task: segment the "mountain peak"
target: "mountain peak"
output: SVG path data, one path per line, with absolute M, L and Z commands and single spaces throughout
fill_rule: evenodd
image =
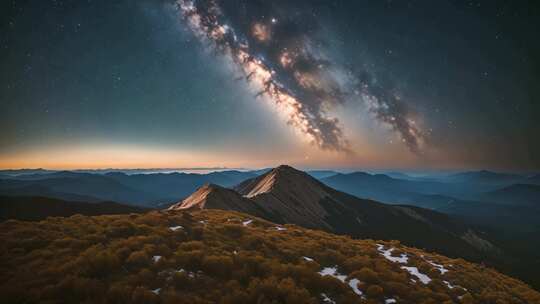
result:
M 188 197 L 180 202 L 169 207 L 170 210 L 196 209 L 204 209 L 207 202 L 212 196 L 215 196 L 222 192 L 227 192 L 228 190 L 220 186 L 211 183 L 207 183 L 198 189 Z
M 215 184 L 205 184 L 187 198 L 176 204 L 175 204 L 168 208 L 170 210 L 191 210 L 210 209 L 233 210 L 253 214 L 257 216 L 265 216 L 262 210 L 255 205 L 255 203 L 248 199 L 241 196 L 240 194 L 233 190 L 225 188 Z
M 318 196 L 325 196 L 323 188 L 324 186 L 314 178 L 308 174 L 304 172 L 287 165 L 281 165 L 256 178 L 247 181 L 239 185 L 237 189 L 243 196 L 250 198 L 265 193 L 274 192 L 287 193 L 294 189 L 313 192 L 314 191 L 318 193 Z

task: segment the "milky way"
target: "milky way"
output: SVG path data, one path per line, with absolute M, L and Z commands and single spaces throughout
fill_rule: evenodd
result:
M 325 41 L 321 40 L 319 33 L 320 24 L 317 19 L 300 8 L 291 8 L 288 4 L 266 1 L 257 1 L 177 0 L 177 6 L 186 24 L 203 43 L 222 56 L 232 61 L 238 70 L 242 72 L 242 78 L 251 84 L 257 91 L 256 97 L 268 100 L 283 114 L 287 117 L 288 123 L 307 139 L 321 149 L 350 152 L 350 147 L 341 122 L 330 114 L 333 109 L 348 103 L 358 102 L 369 111 L 376 120 L 396 131 L 411 151 L 419 152 L 426 136 L 412 117 L 413 111 L 403 102 L 395 89 L 378 81 L 374 75 L 366 71 L 356 71 L 340 66 L 324 55 Z

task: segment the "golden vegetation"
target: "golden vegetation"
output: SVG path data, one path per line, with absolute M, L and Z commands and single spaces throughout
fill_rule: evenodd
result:
M 3 303 L 288 303 L 380 303 L 393 298 L 398 303 L 540 303 L 540 294 L 519 281 L 500 274 L 489 268 L 403 246 L 396 242 L 388 243 L 369 240 L 357 240 L 289 225 L 278 229 L 275 224 L 240 213 L 211 210 L 193 212 L 155 212 L 140 214 L 86 217 L 77 215 L 67 218 L 52 218 L 39 222 L 8 221 L 1 223 L 0 294 Z M 409 259 L 406 265 L 416 267 L 432 280 L 424 285 L 418 278 L 401 268 L 402 264 L 390 261 L 381 254 L 376 244 L 382 244 L 386 248 L 397 248 L 391 253 L 395 258 L 405 253 Z M 325 267 L 336 268 L 342 279 L 318 274 Z M 449 271 L 443 274 L 432 263 L 440 264 Z M 363 294 L 355 293 L 355 288 Z

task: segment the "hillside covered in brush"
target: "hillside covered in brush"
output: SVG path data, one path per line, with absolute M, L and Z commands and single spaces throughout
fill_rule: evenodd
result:
M 486 267 L 403 246 L 396 242 L 358 240 L 290 225 L 279 225 L 242 213 L 218 210 L 172 211 L 141 214 L 97 216 L 91 217 L 78 215 L 67 218 L 51 218 L 38 222 L 6 221 L 0 224 L 0 296 L 5 303 L 310 303 L 540 303 L 540 294 L 519 281 L 508 277 Z

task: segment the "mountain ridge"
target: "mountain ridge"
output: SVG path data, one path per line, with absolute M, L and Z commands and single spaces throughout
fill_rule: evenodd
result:
M 273 169 L 262 175 L 245 181 L 233 188 L 245 198 L 253 202 L 266 213 L 261 217 L 281 223 L 293 223 L 304 227 L 320 229 L 340 234 L 346 234 L 361 238 L 399 239 L 407 244 L 439 251 L 449 255 L 458 256 L 466 256 L 478 260 L 485 254 L 476 241 L 482 238 L 472 230 L 452 220 L 445 215 L 432 211 L 407 205 L 393 206 L 358 198 L 331 188 L 306 173 L 285 165 Z M 173 206 L 169 209 L 188 209 L 190 201 L 183 201 Z M 228 210 L 241 211 L 236 207 L 229 205 L 221 208 Z M 425 235 L 426 240 L 418 240 L 418 235 Z M 491 246 L 494 252 L 496 251 L 495 246 Z M 484 243 L 481 247 L 485 248 Z

